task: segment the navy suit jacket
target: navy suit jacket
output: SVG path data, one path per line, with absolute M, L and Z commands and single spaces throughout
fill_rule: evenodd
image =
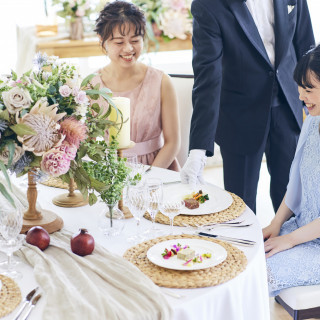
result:
M 192 4 L 193 24 L 193 66 L 195 79 L 192 98 L 193 102 L 193 112 L 190 133 L 190 149 L 205 149 L 208 156 L 213 156 L 214 141 L 228 150 L 240 154 L 252 154 L 258 150 L 264 137 L 272 101 L 273 82 L 278 81 L 295 119 L 293 126 L 302 126 L 302 104 L 298 97 L 298 91 L 297 86 L 293 79 L 293 73 L 297 60 L 314 45 L 314 39 L 311 22 L 306 0 L 274 0 L 275 31 L 275 67 L 271 64 L 257 28 L 244 0 L 194 0 Z

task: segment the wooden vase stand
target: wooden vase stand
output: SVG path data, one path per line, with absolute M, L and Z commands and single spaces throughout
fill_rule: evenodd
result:
M 69 185 L 69 193 L 62 194 L 57 196 L 53 198 L 52 202 L 57 206 L 70 208 L 84 206 L 88 204 L 88 199 L 84 199 L 82 194 L 78 192 L 75 192 L 75 184 L 74 179 L 71 179 Z
M 23 224 L 21 232 L 23 234 L 27 232 L 31 228 L 34 226 L 40 226 L 47 230 L 49 234 L 59 230 L 63 227 L 63 219 L 53 212 L 48 210 L 41 210 L 41 213 L 36 207 L 37 196 L 38 194 L 36 184 L 35 175 L 33 171 L 28 171 L 28 184 L 27 197 L 29 205 L 28 210 L 24 213 L 23 220 Z

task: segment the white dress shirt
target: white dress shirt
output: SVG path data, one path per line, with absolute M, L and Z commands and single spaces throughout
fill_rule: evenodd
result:
M 274 22 L 274 11 L 273 0 L 247 0 L 246 4 L 253 18 L 265 47 L 267 53 L 271 63 L 274 67 L 275 59 L 275 45 Z

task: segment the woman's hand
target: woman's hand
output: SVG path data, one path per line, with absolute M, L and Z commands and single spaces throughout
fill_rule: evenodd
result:
M 285 235 L 274 237 L 272 237 L 265 241 L 264 246 L 264 247 L 266 254 L 266 258 L 268 258 L 277 253 L 291 248 L 295 246 L 294 245 L 291 238 L 291 234 L 287 234 Z
M 262 233 L 263 231 L 263 239 L 266 240 L 270 238 L 272 238 L 278 236 L 280 232 L 280 225 L 276 225 L 278 224 L 272 222 L 270 225 L 264 228 L 263 227 Z

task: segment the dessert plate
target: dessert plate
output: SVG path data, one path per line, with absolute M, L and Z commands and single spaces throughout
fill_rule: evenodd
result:
M 214 213 L 219 212 L 228 208 L 232 204 L 233 200 L 231 195 L 226 191 L 216 186 L 211 184 L 205 185 L 197 185 L 197 187 L 193 189 L 187 184 L 181 184 L 177 185 L 170 185 L 164 186 L 164 198 L 167 202 L 169 200 L 178 199 L 183 200 L 185 196 L 194 192 L 199 192 L 199 190 L 202 190 L 204 194 L 208 194 L 209 198 L 205 203 L 200 204 L 199 208 L 193 209 L 183 208 L 181 214 L 186 215 L 202 215 Z
M 224 247 L 218 244 L 209 241 L 197 239 L 188 239 L 184 238 L 182 239 L 174 239 L 165 241 L 158 243 L 150 248 L 147 252 L 147 256 L 150 261 L 156 265 L 164 268 L 178 270 L 198 270 L 207 268 L 215 266 L 219 264 L 225 260 L 227 256 L 227 252 Z M 191 249 L 195 250 L 195 255 L 199 254 L 210 253 L 212 258 L 207 259 L 203 259 L 202 263 L 194 263 L 189 266 L 182 265 L 186 262 L 182 259 L 178 259 L 176 255 L 167 259 L 163 258 L 162 254 L 166 249 L 170 250 L 173 245 L 177 245 L 179 243 L 182 247 L 188 245 Z

